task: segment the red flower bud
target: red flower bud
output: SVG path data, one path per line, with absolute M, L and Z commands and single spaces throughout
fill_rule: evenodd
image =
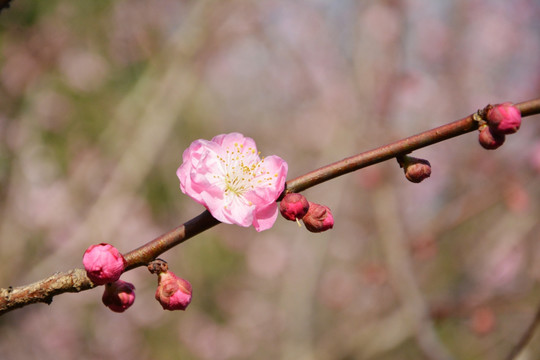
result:
M 302 195 L 297 193 L 287 193 L 283 199 L 280 204 L 280 211 L 283 217 L 284 217 L 288 220 L 295 221 L 304 217 L 308 211 L 309 207 L 309 203 L 306 198 Z
M 404 170 L 405 175 L 408 180 L 414 183 L 418 183 L 431 176 L 431 167 L 429 161 L 405 155 L 397 158 L 399 164 Z
M 123 272 L 125 265 L 125 260 L 120 252 L 116 248 L 109 244 L 102 243 L 100 244 L 90 246 L 85 252 L 83 258 L 83 264 L 87 273 L 87 275 L 95 285 L 101 285 L 118 280 Z
M 501 133 L 493 132 L 489 126 L 484 125 L 479 128 L 480 133 L 479 134 L 479 142 L 482 147 L 486 149 L 491 150 L 495 149 L 499 147 L 504 143 L 505 139 L 505 135 Z
M 192 295 L 192 286 L 188 281 L 178 277 L 172 271 L 168 271 L 159 273 L 158 283 L 158 287 L 156 291 L 155 297 L 160 303 L 165 310 L 185 310 L 191 301 Z
M 322 232 L 327 230 L 333 228 L 334 222 L 333 216 L 330 209 L 326 206 L 310 202 L 309 203 L 309 209 L 305 216 L 302 219 L 305 225 L 307 230 L 311 232 Z
M 513 134 L 519 130 L 521 123 L 521 111 L 511 103 L 506 103 L 489 106 L 486 115 L 486 120 L 488 125 L 493 133 L 504 134 Z
M 103 304 L 113 311 L 119 313 L 123 312 L 127 309 L 134 303 L 135 299 L 135 288 L 133 284 L 120 280 L 116 281 L 105 285 L 105 290 L 103 294 L 102 299 Z

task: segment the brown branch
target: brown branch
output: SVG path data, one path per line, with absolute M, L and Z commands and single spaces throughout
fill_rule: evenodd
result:
M 182 225 L 167 233 L 132 251 L 123 255 L 127 263 L 126 270 L 132 269 L 141 266 L 145 266 L 161 254 L 175 246 L 200 233 L 220 223 L 206 210 L 198 216 Z
M 391 159 L 397 156 L 406 154 L 418 149 L 461 135 L 465 134 L 478 129 L 478 123 L 473 118 L 476 113 L 464 118 L 453 122 L 395 142 L 387 145 L 346 158 L 313 171 L 307 174 L 298 177 L 287 182 L 287 192 L 298 192 L 347 173 L 355 171 L 365 167 Z M 515 104 L 519 109 L 524 117 L 540 113 L 540 98 L 533 100 Z
M 12 0 L 0 0 L 0 14 L 4 8 L 5 9 L 6 9 L 10 7 L 11 3 Z
M 13 310 L 31 304 L 40 302 L 50 304 L 54 296 L 67 292 L 78 292 L 95 287 L 86 275 L 86 271 L 82 269 L 74 269 L 67 272 L 57 273 L 47 278 L 26 286 L 15 288 L 10 287 L 6 289 L 0 289 L 0 315 L 8 311 Z
M 476 113 L 456 121 L 389 144 L 333 163 L 288 181 L 282 196 L 287 192 L 298 192 L 345 174 L 413 151 L 478 129 L 478 123 L 475 119 Z M 92 288 L 93 285 L 82 269 L 76 269 L 65 273 L 56 274 L 46 279 L 29 285 L 16 288 L 0 289 L 0 315 L 8 311 L 30 304 L 38 302 L 50 303 L 53 296 L 66 292 L 78 292 Z M 140 266 L 144 266 L 161 254 L 175 246 L 220 223 L 207 210 L 197 217 L 134 250 L 124 254 L 127 264 L 126 271 Z M 516 104 L 524 117 L 540 113 L 540 98 Z
M 517 359 L 519 355 L 522 351 L 532 339 L 537 328 L 540 324 L 540 305 L 539 305 L 534 317 L 533 320 L 524 333 L 520 338 L 519 342 L 513 347 L 508 355 L 505 359 L 508 360 L 512 360 Z

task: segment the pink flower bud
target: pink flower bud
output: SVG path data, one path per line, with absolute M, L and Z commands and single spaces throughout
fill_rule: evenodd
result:
M 418 183 L 431 176 L 431 168 L 430 164 L 427 160 L 421 159 L 417 159 L 417 162 L 410 164 L 405 170 L 405 175 L 408 180 L 414 183 Z
M 287 193 L 283 199 L 280 204 L 280 211 L 283 217 L 284 217 L 288 220 L 295 221 L 304 217 L 308 211 L 309 207 L 309 203 L 306 198 L 302 195 L 297 193 Z
M 102 243 L 100 244 L 90 246 L 85 252 L 83 258 L 83 264 L 87 273 L 87 275 L 95 285 L 101 285 L 115 281 L 119 279 L 124 270 L 125 265 L 125 261 L 121 253 L 116 248 L 109 244 Z
M 431 176 L 431 167 L 429 161 L 405 155 L 397 157 L 397 159 L 399 164 L 404 170 L 405 175 L 408 180 L 414 183 L 418 183 Z
M 480 127 L 479 140 L 480 145 L 484 148 L 490 150 L 495 149 L 499 147 L 504 143 L 505 139 L 505 135 L 497 132 L 493 132 L 489 126 L 484 125 Z
M 158 287 L 156 291 L 155 297 L 160 303 L 165 310 L 185 310 L 191 301 L 192 295 L 192 286 L 188 281 L 178 277 L 171 271 L 159 273 L 158 283 Z
M 310 202 L 309 203 L 309 209 L 305 216 L 302 219 L 305 225 L 307 230 L 311 232 L 322 232 L 327 230 L 333 228 L 334 222 L 333 216 L 330 209 L 326 206 Z
M 135 299 L 135 288 L 133 284 L 120 280 L 110 283 L 106 284 L 102 299 L 103 304 L 113 311 L 119 313 L 123 312 L 127 309 L 134 303 Z
M 512 134 L 518 131 L 520 127 L 521 123 L 521 114 L 520 110 L 511 103 L 507 102 L 508 103 L 499 104 L 489 107 L 487 111 L 486 118 L 488 125 L 491 129 L 492 133 L 505 134 Z

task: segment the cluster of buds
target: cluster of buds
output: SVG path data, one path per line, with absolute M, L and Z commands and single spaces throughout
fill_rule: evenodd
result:
M 404 169 L 405 176 L 408 180 L 414 183 L 418 183 L 431 176 L 431 166 L 428 160 L 412 157 L 407 155 L 403 155 L 396 158 L 400 166 Z
M 280 204 L 280 211 L 283 217 L 291 221 L 295 221 L 299 224 L 299 220 L 300 218 L 309 232 L 322 232 L 327 230 L 333 228 L 334 222 L 333 216 L 330 209 L 326 206 L 310 202 L 302 195 L 297 193 L 289 193 L 285 195 Z
M 135 299 L 135 288 L 133 284 L 120 280 L 119 279 L 125 268 L 126 262 L 123 256 L 116 248 L 109 244 L 102 243 L 90 246 L 85 252 L 83 256 L 83 264 L 89 279 L 96 285 L 105 285 L 105 289 L 102 298 L 104 305 L 115 312 L 123 312 L 133 304 Z
M 115 312 L 123 312 L 129 308 L 135 301 L 135 288 L 133 284 L 119 279 L 125 268 L 126 262 L 123 256 L 116 248 L 109 244 L 103 244 L 91 245 L 85 252 L 83 258 L 83 262 L 88 278 L 96 285 L 105 285 L 102 300 L 103 304 L 111 310 Z M 168 270 L 168 266 L 166 262 L 158 259 L 147 265 L 150 272 L 158 275 L 158 285 L 155 296 L 164 309 L 169 310 L 185 310 L 191 301 L 192 291 L 191 284 L 187 281 L 178 277 L 172 272 Z
M 492 150 L 498 148 L 504 143 L 506 135 L 509 135 L 515 133 L 519 130 L 521 123 L 521 111 L 511 103 L 507 102 L 507 103 L 492 105 L 488 105 L 486 108 L 479 112 L 481 120 L 481 123 L 479 127 L 479 143 L 486 149 Z

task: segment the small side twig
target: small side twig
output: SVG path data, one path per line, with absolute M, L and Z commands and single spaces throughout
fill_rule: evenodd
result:
M 0 14 L 4 8 L 5 9 L 6 9 L 10 7 L 12 0 L 0 0 Z
M 513 347 L 508 355 L 505 359 L 508 360 L 513 360 L 517 359 L 519 355 L 532 339 L 534 335 L 536 330 L 540 324 L 540 303 L 534 317 L 532 321 L 526 330 L 520 338 L 519 342 Z

